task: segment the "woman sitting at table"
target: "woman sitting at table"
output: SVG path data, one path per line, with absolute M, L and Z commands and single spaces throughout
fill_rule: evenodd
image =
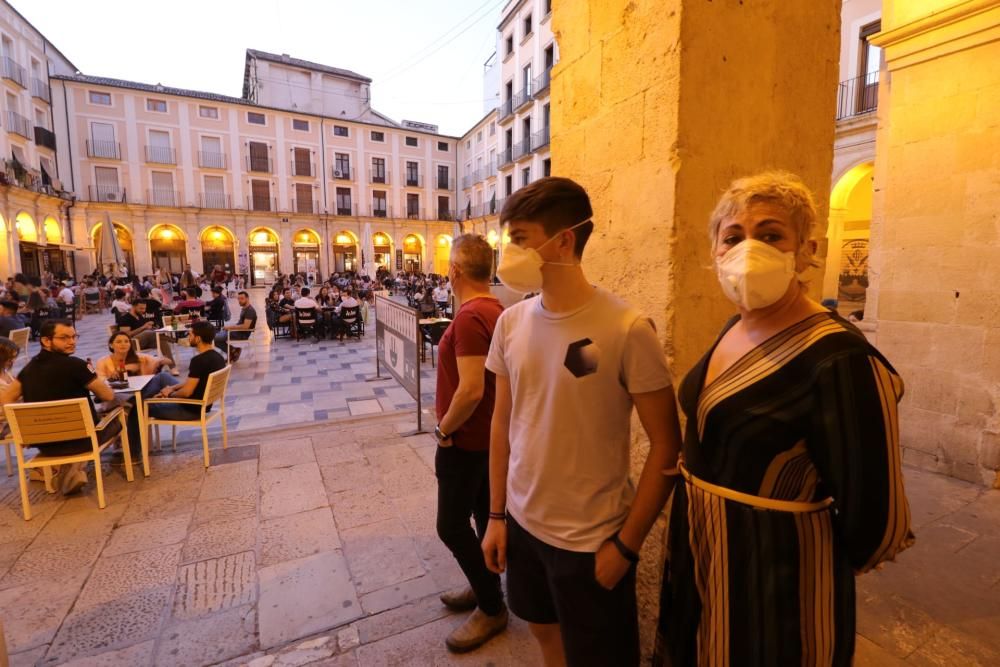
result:
M 123 366 L 130 375 L 149 375 L 153 376 L 141 392 L 143 398 L 150 398 L 156 395 L 163 387 L 175 385 L 179 382 L 167 369 L 173 365 L 170 359 L 135 352 L 131 338 L 125 333 L 119 332 L 112 335 L 108 343 L 110 354 L 100 359 L 96 365 L 95 372 L 101 377 L 107 379 L 117 379 Z
M 324 308 L 336 306 L 332 296 L 328 287 L 325 286 L 320 289 L 319 293 L 316 297 L 315 300 L 319 306 Z

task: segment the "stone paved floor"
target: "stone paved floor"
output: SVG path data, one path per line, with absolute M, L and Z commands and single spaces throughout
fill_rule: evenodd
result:
M 537 665 L 540 660 L 524 624 L 514 620 L 508 633 L 468 656 L 450 656 L 442 639 L 462 618 L 443 609 L 436 594 L 462 583 L 462 574 L 435 534 L 434 444 L 428 436 L 400 437 L 414 425 L 396 414 L 330 424 L 237 434 L 225 456 L 215 451 L 212 469 L 203 470 L 197 449 L 154 456 L 151 478 L 126 484 L 120 470 L 107 468 L 108 508 L 97 510 L 92 482 L 81 497 L 68 500 L 34 489 L 35 519 L 23 522 L 14 479 L 0 478 L 0 608 L 14 665 L 292 665 Z M 906 477 L 918 534 L 918 544 L 882 571 L 859 579 L 859 665 L 998 665 L 1000 654 L 1000 493 L 909 468 Z
M 298 342 L 284 338 L 272 340 L 265 323 L 261 318 L 257 333 L 258 338 L 254 356 L 244 355 L 232 371 L 226 403 L 228 429 L 235 431 L 304 423 L 416 408 L 415 400 L 393 379 L 372 382 L 365 380 L 375 375 L 375 341 L 373 320 L 362 339 L 342 342 L 305 340 Z M 96 360 L 107 354 L 108 325 L 113 323 L 113 317 L 108 312 L 86 316 L 77 323 L 81 337 L 75 356 Z M 436 372 L 428 359 L 422 366 L 421 383 L 423 408 L 433 408 Z M 193 351 L 187 347 L 177 347 L 175 356 L 184 377 Z M 180 429 L 178 444 L 200 444 L 200 433 L 195 429 Z M 264 290 L 250 290 L 251 300 L 260 316 L 264 313 Z M 229 305 L 234 320 L 238 316 L 239 308 L 234 298 Z M 40 343 L 30 342 L 29 355 L 37 353 Z M 216 433 L 220 427 L 214 423 L 209 432 Z

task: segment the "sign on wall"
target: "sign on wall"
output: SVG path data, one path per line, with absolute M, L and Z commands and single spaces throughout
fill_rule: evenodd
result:
M 403 249 L 396 249 L 396 270 L 399 271 L 403 270 Z

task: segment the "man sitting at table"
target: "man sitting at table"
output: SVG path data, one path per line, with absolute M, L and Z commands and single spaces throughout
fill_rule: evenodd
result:
M 117 319 L 120 327 L 131 329 L 127 332 L 130 337 L 139 341 L 140 349 L 156 349 L 158 335 L 155 330 L 155 321 L 146 318 L 146 301 L 138 298 L 132 305 L 131 310 L 122 315 Z M 160 337 L 160 353 L 171 362 L 171 366 L 175 366 L 171 345 L 165 337 Z
M 226 315 L 227 305 L 225 297 L 223 295 L 223 288 L 219 285 L 211 286 L 212 299 L 206 303 L 206 308 L 205 315 L 208 320 L 214 323 L 219 322 L 225 322 L 228 318 Z
M 156 299 L 151 297 L 151 291 L 147 288 L 140 288 L 137 300 L 142 301 L 145 305 L 144 320 L 153 322 L 155 327 L 162 327 L 162 303 Z
M 282 297 L 278 304 L 279 309 L 281 309 L 282 314 L 279 318 L 279 323 L 287 323 L 292 321 L 296 300 L 292 298 L 292 292 L 290 288 L 284 288 Z
M 15 301 L 3 301 L 0 305 L 0 336 L 9 337 L 10 331 L 16 329 L 24 328 L 28 325 L 24 318 L 18 314 L 19 303 Z
M 190 335 L 192 345 L 196 347 L 198 353 L 190 361 L 188 379 L 183 383 L 172 386 L 164 387 L 155 398 L 170 398 L 199 400 L 203 398 L 209 375 L 225 367 L 226 362 L 222 355 L 214 349 L 216 331 L 212 324 L 206 320 L 199 320 L 192 325 Z M 199 406 L 184 404 L 153 404 L 148 407 L 150 416 L 159 419 L 185 421 L 198 419 L 201 411 Z
M 342 295 L 341 308 L 352 308 L 357 307 L 361 304 L 353 297 L 352 289 L 344 289 Z
M 100 401 L 115 402 L 115 394 L 106 381 L 100 378 L 86 361 L 74 356 L 78 336 L 71 321 L 62 319 L 47 319 L 41 325 L 39 339 L 42 349 L 19 373 L 16 380 L 0 391 L 0 404 L 13 403 L 23 398 L 24 402 L 39 402 L 81 398 L 87 398 L 95 425 L 101 421 L 91 398 L 91 392 Z M 53 481 L 65 496 L 76 493 L 87 483 L 84 462 L 61 465 Z M 89 438 L 52 443 L 37 446 L 43 455 L 66 456 L 92 451 L 92 444 Z M 120 420 L 116 419 L 97 432 L 98 442 L 102 444 L 117 436 L 121 430 Z
M 226 331 L 232 332 L 229 337 L 233 340 L 247 340 L 255 328 L 257 320 L 257 314 L 249 299 L 249 294 L 245 291 L 239 291 L 238 296 L 238 303 L 241 308 L 239 319 L 237 324 L 225 326 L 215 337 L 215 345 L 234 363 L 240 358 L 241 348 L 233 347 L 230 351 Z
M 203 312 L 205 307 L 205 302 L 195 296 L 190 292 L 185 290 L 180 292 L 180 300 L 175 306 L 175 314 L 184 314 L 192 311 Z

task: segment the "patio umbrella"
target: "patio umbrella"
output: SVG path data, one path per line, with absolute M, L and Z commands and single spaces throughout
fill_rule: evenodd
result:
M 113 277 L 125 277 L 125 258 L 124 253 L 119 243 L 115 229 L 109 215 L 106 214 L 104 223 L 101 232 L 101 241 L 98 251 L 98 261 L 102 272 Z
M 374 252 L 373 237 L 370 223 L 366 222 L 362 231 L 361 249 L 362 272 L 366 275 L 373 279 L 376 277 L 376 272 L 374 260 Z

